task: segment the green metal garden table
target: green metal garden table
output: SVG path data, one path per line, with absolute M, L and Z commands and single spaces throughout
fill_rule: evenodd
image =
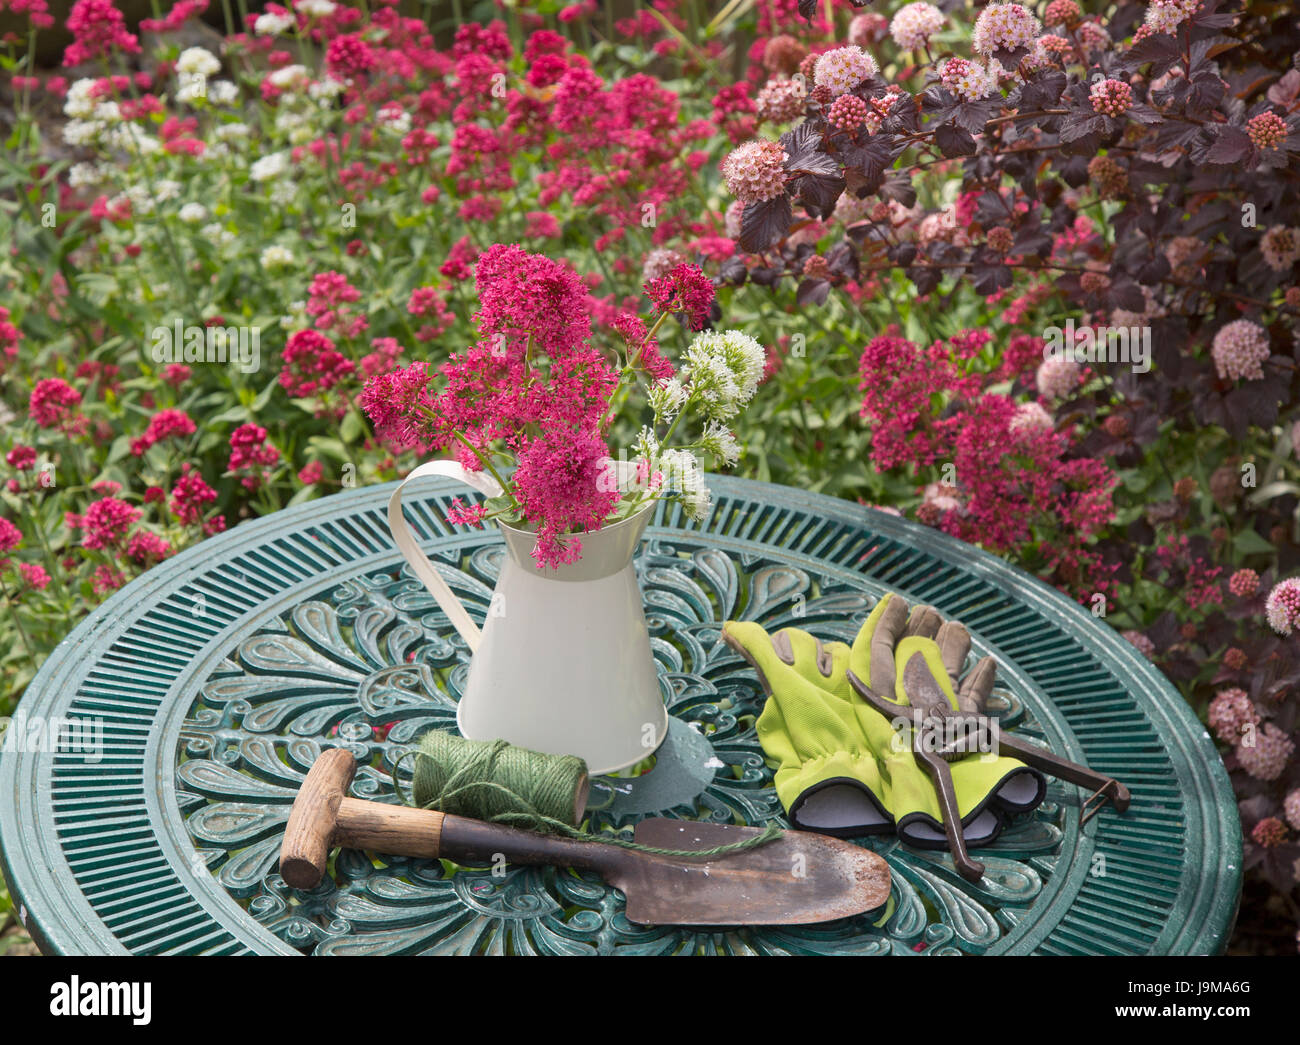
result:
M 0 839 L 6 876 L 25 925 L 45 953 L 793 953 L 913 954 L 1212 953 L 1224 948 L 1240 896 L 1241 832 L 1230 783 L 1210 737 L 1163 675 L 1103 622 L 1026 573 L 933 530 L 854 504 L 760 483 L 714 477 L 715 506 L 704 523 L 685 522 L 676 506 L 659 505 L 636 561 L 672 727 L 649 774 L 595 782 L 614 799 L 592 818 L 596 830 L 651 814 L 758 825 L 783 818 L 753 725 L 764 699 L 755 676 L 719 638 L 721 622 L 734 617 L 850 641 L 876 598 L 889 589 L 965 621 L 973 635 L 972 657 L 994 654 L 1000 672 L 990 709 L 1010 728 L 1123 781 L 1134 795 L 1126 815 L 1108 806 L 1081 826 L 1081 791 L 1052 781 L 1045 804 L 1011 824 L 994 846 L 976 851 L 988 871 L 975 885 L 959 877 L 946 853 L 911 850 L 888 838 L 862 839 L 890 862 L 894 890 L 884 911 L 820 925 L 718 929 L 637 926 L 624 918 L 622 895 L 593 876 L 560 869 L 512 868 L 504 876 L 427 861 L 342 850 L 322 885 L 307 893 L 288 888 L 276 871 L 279 844 L 295 790 L 323 748 L 346 745 L 359 760 L 353 795 L 394 802 L 393 763 L 427 728 L 452 728 L 469 660 L 465 645 L 394 549 L 384 517 L 391 486 L 357 489 L 244 524 L 153 568 L 97 609 L 53 652 L 24 697 L 19 714 L 102 732 L 102 752 L 10 750 L 0 755 Z M 449 528 L 442 513 L 461 488 L 435 479 L 406 500 L 406 511 L 431 558 L 481 620 L 505 549 L 495 531 Z

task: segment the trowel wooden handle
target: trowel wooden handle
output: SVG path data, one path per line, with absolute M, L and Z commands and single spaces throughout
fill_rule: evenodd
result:
M 611 857 L 624 852 L 604 845 L 550 837 L 435 811 L 345 797 L 357 764 L 347 749 L 335 748 L 321 754 L 311 768 L 290 813 L 281 852 L 280 874 L 291 887 L 313 889 L 325 874 L 331 849 L 339 846 L 381 853 L 429 859 L 442 856 L 484 867 L 502 856 L 512 863 L 547 864 L 601 870 Z M 579 812 L 586 800 L 585 780 L 577 799 Z
M 338 747 L 323 753 L 312 766 L 291 811 L 281 851 L 280 870 L 285 882 L 296 888 L 314 888 L 326 871 L 331 848 L 339 846 L 434 859 L 439 854 L 443 813 L 345 797 L 357 764 L 349 751 Z

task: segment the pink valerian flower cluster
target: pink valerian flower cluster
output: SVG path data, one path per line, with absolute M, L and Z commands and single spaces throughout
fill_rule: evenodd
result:
M 926 509 L 929 522 L 965 540 L 1003 551 L 1032 541 L 1034 522 L 1051 519 L 1051 529 L 1069 537 L 1057 546 L 1040 548 L 1053 569 L 1078 581 L 1080 590 L 1106 590 L 1109 573 L 1088 547 L 1090 538 L 1111 519 L 1114 476 L 1102 461 L 1073 456 L 1069 433 L 1056 431 L 1042 404 L 1019 404 L 1008 396 L 984 391 L 984 385 L 998 377 L 965 371 L 990 338 L 983 331 L 963 333 L 925 349 L 891 332 L 873 339 L 863 350 L 860 364 L 863 417 L 872 428 L 871 457 L 877 469 L 928 467 L 941 461 L 953 463 L 960 484 Z
M 419 445 L 432 450 L 454 450 L 466 468 L 482 469 L 495 445 L 504 444 L 520 463 L 510 485 L 524 520 L 539 535 L 533 554 L 539 565 L 559 566 L 580 554 L 581 542 L 570 534 L 599 528 L 618 500 L 617 492 L 602 492 L 595 480 L 595 462 L 609 456 L 603 435 L 609 401 L 618 383 L 618 374 L 600 352 L 588 343 L 592 330 L 586 288 L 575 272 L 563 263 L 510 246 L 494 245 L 479 258 L 476 270 L 478 342 L 455 355 L 439 369 L 445 385 L 435 396 L 429 389 L 430 370 L 423 362 L 370 380 L 359 400 L 380 435 L 398 445 Z M 472 518 L 458 509 L 457 518 Z
M 407 305 L 408 313 L 424 321 L 415 333 L 416 340 L 423 342 L 433 340 L 454 323 L 456 317 L 447 307 L 441 293 L 434 286 L 422 286 L 414 289 L 410 294 Z
M 269 476 L 271 470 L 280 458 L 279 450 L 266 442 L 268 433 L 266 429 L 251 423 L 245 423 L 237 428 L 230 437 L 231 453 L 228 464 L 228 471 L 240 476 L 241 485 L 250 490 L 257 489 Z
M 21 532 L 14 524 L 0 515 L 0 553 L 11 551 L 21 543 L 23 536 Z
M 163 33 L 176 31 L 192 18 L 201 14 L 209 7 L 209 0 L 179 0 L 162 19 L 145 18 L 140 23 L 140 29 L 144 32 Z
M 144 434 L 131 441 L 130 448 L 133 456 L 140 456 L 157 443 L 169 439 L 183 439 L 197 431 L 194 422 L 185 412 L 177 409 L 167 409 L 158 412 L 152 417 Z
M 115 50 L 130 54 L 140 53 L 138 38 L 126 30 L 123 15 L 110 0 L 76 0 L 67 18 L 66 26 L 74 39 L 64 52 L 63 65 L 71 67 L 88 61 L 111 57 Z
M 172 512 L 183 525 L 189 526 L 197 524 L 202 521 L 205 506 L 216 501 L 217 492 L 205 482 L 200 475 L 186 464 L 182 466 L 182 475 L 173 486 L 169 506 Z M 220 527 L 224 529 L 224 519 Z
M 0 306 L 0 375 L 4 372 L 8 362 L 17 356 L 19 343 L 23 335 L 11 321 L 11 314 L 7 308 Z
M 333 340 L 314 329 L 299 330 L 289 337 L 282 355 L 282 368 L 278 382 L 290 396 L 298 398 L 320 397 L 327 393 L 348 376 L 355 372 L 355 365 L 338 351 Z
M 688 264 L 679 264 L 666 275 L 646 282 L 643 289 L 658 312 L 681 313 L 684 321 L 691 330 L 701 330 L 708 320 L 715 296 L 712 282 L 699 267 Z
M 130 528 L 142 515 L 141 509 L 110 495 L 91 504 L 82 517 L 69 512 L 65 519 L 70 528 L 83 530 L 82 546 L 90 550 L 119 547 L 124 541 Z
M 46 429 L 57 429 L 68 435 L 83 435 L 88 425 L 87 419 L 79 411 L 82 399 L 81 394 L 64 380 L 56 378 L 46 378 L 37 382 L 29 398 L 29 417 L 40 427 Z
M 140 568 L 147 568 L 170 556 L 173 552 L 170 543 L 163 538 L 147 530 L 139 530 L 128 540 L 125 552 L 127 558 Z
M 367 328 L 368 322 L 364 315 L 352 314 L 349 305 L 360 299 L 362 293 L 350 284 L 345 276 L 335 271 L 328 271 L 315 276 L 309 288 L 309 297 L 306 308 L 307 314 L 314 317 L 316 328 L 344 338 L 355 337 Z
M 46 0 L 0 0 L 0 11 L 7 9 L 15 15 L 27 14 L 33 27 L 39 29 L 53 27 L 55 19 L 48 12 L 48 5 Z

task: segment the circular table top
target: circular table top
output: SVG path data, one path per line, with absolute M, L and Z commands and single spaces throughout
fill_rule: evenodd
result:
M 287 887 L 275 865 L 293 794 L 322 748 L 345 745 L 359 758 L 354 796 L 393 801 L 393 762 L 427 728 L 452 728 L 470 653 L 394 548 L 384 517 L 392 485 L 354 490 L 240 525 L 154 568 L 99 607 L 53 652 L 24 696 L 0 761 L 0 833 L 5 875 L 24 923 L 46 953 L 136 953 L 1207 953 L 1223 949 L 1236 911 L 1242 872 L 1240 827 L 1230 784 L 1213 742 L 1169 681 L 1103 622 L 1031 576 L 959 541 L 879 511 L 772 485 L 712 476 L 715 504 L 705 523 L 686 522 L 675 506 L 658 506 L 635 562 L 673 727 L 649 774 L 595 782 L 614 799 L 592 819 L 593 830 L 655 814 L 739 824 L 784 823 L 754 726 L 764 698 L 753 672 L 718 637 L 724 619 L 745 619 L 850 641 L 879 594 L 891 589 L 968 624 L 977 656 L 993 653 L 1000 667 L 991 710 L 1011 729 L 1128 784 L 1134 801 L 1123 816 L 1108 805 L 1081 827 L 1081 790 L 1052 780 L 1044 804 L 973 854 L 988 866 L 979 884 L 960 878 L 946 853 L 909 849 L 890 837 L 862 839 L 890 862 L 894 887 L 885 910 L 818 925 L 716 929 L 637 926 L 624 918 L 622 895 L 593 875 L 552 868 L 511 868 L 504 876 L 442 863 L 340 850 L 330 875 L 310 893 Z M 441 513 L 463 488 L 435 479 L 405 497 L 407 517 L 438 568 L 480 621 L 486 612 L 504 547 L 495 531 L 450 529 Z

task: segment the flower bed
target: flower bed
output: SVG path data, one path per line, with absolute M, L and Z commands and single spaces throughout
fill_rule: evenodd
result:
M 560 266 L 595 344 L 631 346 L 653 314 L 671 313 L 674 360 L 700 326 L 743 331 L 766 348 L 762 385 L 734 429 L 739 473 L 876 504 L 1001 553 L 1067 592 L 1125 635 L 1176 682 L 1219 739 L 1239 793 L 1258 904 L 1245 908 L 1246 930 L 1299 922 L 1300 765 L 1294 752 L 1300 669 L 1292 575 L 1300 571 L 1296 348 L 1300 125 L 1300 37 L 1285 15 L 1200 0 L 1110 4 L 881 5 L 880 12 L 803 2 L 629 5 L 625 18 L 591 2 L 438 27 L 382 3 L 363 9 L 321 0 L 239 14 L 219 41 L 195 33 L 205 2 L 188 0 L 137 26 L 105 0 L 77 0 L 62 68 L 36 68 L 33 38 L 9 40 L 2 89 L 15 111 L 0 169 L 0 234 L 15 247 L 0 263 L 0 602 L 0 715 L 10 712 L 44 656 L 97 601 L 176 551 L 244 519 L 358 484 L 398 479 L 434 441 L 394 430 L 361 390 L 444 364 L 497 328 L 480 314 L 474 279 L 480 256 L 513 245 Z M 654 457 L 631 424 L 604 431 L 607 449 Z M 39 35 L 50 20 L 42 0 L 2 0 Z M 710 293 L 679 276 L 702 270 Z

